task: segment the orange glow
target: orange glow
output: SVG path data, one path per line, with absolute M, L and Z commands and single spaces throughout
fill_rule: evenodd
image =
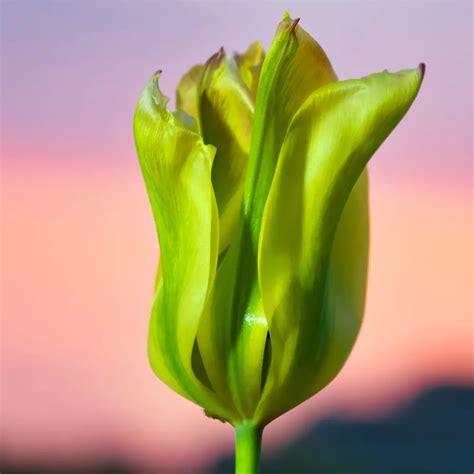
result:
M 158 255 L 152 218 L 138 169 L 105 173 L 35 171 L 11 169 L 4 183 L 4 197 L 8 205 L 4 210 L 4 330 L 8 337 L 4 341 L 4 435 L 10 455 L 70 456 L 112 449 L 142 463 L 158 460 L 165 464 L 210 462 L 224 446 L 230 446 L 232 430 L 203 417 L 199 409 L 171 392 L 153 376 L 146 358 L 147 328 L 153 278 Z M 369 293 L 364 328 L 346 367 L 330 387 L 268 428 L 270 445 L 295 430 L 309 417 L 335 409 L 369 413 L 382 409 L 403 394 L 431 380 L 464 380 L 472 378 L 471 339 L 471 237 L 469 191 L 463 188 L 424 186 L 373 179 L 371 198 L 372 224 Z

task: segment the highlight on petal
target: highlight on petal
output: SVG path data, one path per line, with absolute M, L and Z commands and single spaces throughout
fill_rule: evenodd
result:
M 134 134 L 137 151 L 156 225 L 160 246 L 160 266 L 150 325 L 149 342 L 149 356 L 151 365 L 157 376 L 176 391 L 224 419 L 234 418 L 232 405 L 226 400 L 219 400 L 206 381 L 198 366 L 193 365 L 196 333 L 214 280 L 218 248 L 218 223 L 217 210 L 211 180 L 211 168 L 215 150 L 213 146 L 204 144 L 201 137 L 179 122 L 178 118 L 166 109 L 167 98 L 161 94 L 158 85 L 159 74 L 155 74 L 145 88 L 136 110 L 134 122 Z
M 393 74 L 384 72 L 360 79 L 329 84 L 312 93 L 293 118 L 281 150 L 275 175 L 266 205 L 259 246 L 259 278 L 263 304 L 269 327 L 272 349 L 272 358 L 264 391 L 256 415 L 258 420 L 266 423 L 312 395 L 331 381 L 341 368 L 353 345 L 361 323 L 365 289 L 367 249 L 366 238 L 367 205 L 364 181 L 354 188 L 369 159 L 405 114 L 417 95 L 423 76 L 423 67 Z

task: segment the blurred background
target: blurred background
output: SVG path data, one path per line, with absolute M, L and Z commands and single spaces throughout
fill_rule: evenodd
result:
M 427 63 L 426 79 L 412 109 L 371 161 L 371 251 L 367 310 L 362 331 L 349 361 L 337 379 L 322 392 L 267 427 L 264 442 L 264 472 L 337 473 L 465 473 L 474 471 L 469 445 L 474 438 L 473 317 L 472 114 L 473 8 L 471 2 L 354 2 L 342 3 L 89 1 L 1 1 L 2 290 L 1 445 L 2 472 L 45 473 L 231 473 L 232 428 L 205 417 L 200 409 L 172 392 L 151 374 L 146 355 L 147 328 L 158 249 L 153 222 L 135 153 L 131 128 L 133 112 L 141 89 L 155 69 L 163 69 L 162 88 L 172 98 L 180 75 L 224 46 L 229 52 L 242 51 L 257 38 L 267 49 L 283 12 L 287 9 L 324 47 L 341 79 L 358 77 L 387 68 L 392 71 Z

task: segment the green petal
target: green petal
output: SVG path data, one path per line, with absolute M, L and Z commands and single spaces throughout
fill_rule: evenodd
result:
M 356 182 L 346 203 L 336 230 L 329 263 L 325 312 L 333 328 L 317 373 L 314 377 L 310 391 L 313 393 L 323 388 L 337 375 L 349 355 L 360 329 L 364 311 L 367 279 L 369 244 L 368 173 L 366 169 Z
M 204 70 L 204 66 L 200 64 L 194 66 L 185 74 L 184 74 L 179 83 L 176 90 L 176 109 L 182 111 L 197 121 L 198 119 L 197 107 L 198 95 L 197 96 L 198 86 Z
M 151 318 L 149 340 L 149 356 L 152 367 L 159 378 L 179 393 L 204 407 L 222 418 L 232 418 L 232 408 L 220 401 L 204 381 L 196 376 L 192 362 L 194 345 L 199 323 L 213 283 L 217 261 L 218 241 L 218 225 L 217 210 L 211 182 L 211 169 L 215 148 L 204 144 L 201 138 L 186 127 L 166 108 L 167 99 L 159 92 L 157 73 L 145 87 L 136 110 L 134 122 L 134 133 L 138 156 L 153 212 L 160 244 L 160 267 Z
M 251 138 L 254 107 L 252 99 L 240 76 L 235 60 L 224 53 L 222 49 L 207 61 L 199 92 L 199 104 L 200 130 L 205 143 L 210 143 L 216 147 L 216 153 L 212 169 L 212 181 L 219 211 L 220 231 L 219 253 L 223 252 L 228 246 L 235 232 L 241 207 L 244 182 L 246 174 Z
M 237 227 L 241 210 L 243 189 L 247 166 L 251 137 L 253 113 L 253 103 L 247 88 L 241 78 L 234 59 L 225 55 L 222 49 L 207 62 L 199 93 L 199 114 L 202 134 L 205 142 L 217 146 L 212 171 L 212 180 L 219 212 L 220 239 L 219 246 L 219 253 L 224 252 L 228 247 Z M 232 322 L 227 316 L 231 311 L 228 306 L 229 302 L 225 297 L 229 281 L 219 269 L 212 301 L 206 310 L 201 321 L 198 334 L 198 343 L 204 367 L 213 389 L 224 399 L 233 399 L 230 389 L 227 362 L 232 335 L 230 330 Z M 231 421 L 236 421 L 243 416 L 239 416 Z
M 218 270 L 212 303 L 208 312 L 203 319 L 203 334 L 199 336 L 199 344 L 212 385 L 220 393 L 230 390 L 230 394 L 238 410 L 241 419 L 252 419 L 260 398 L 268 332 L 268 327 L 262 305 L 258 280 L 257 257 L 258 238 L 261 217 L 283 138 L 293 115 L 312 91 L 336 77 L 324 53 L 317 43 L 298 26 L 296 21 L 285 19 L 280 25 L 263 65 L 258 88 L 248 175 L 245 186 L 243 215 L 237 232 Z
M 272 358 L 264 393 L 257 413 L 257 419 L 269 421 L 309 397 L 331 380 L 341 368 L 355 340 L 361 321 L 365 290 L 367 247 L 365 240 L 367 215 L 364 180 L 356 187 L 351 201 L 346 205 L 347 199 L 369 159 L 405 114 L 416 96 L 423 76 L 423 68 L 392 74 L 384 72 L 361 79 L 330 84 L 312 94 L 294 117 L 282 147 L 275 176 L 266 206 L 259 250 L 259 275 L 264 307 L 270 330 Z M 340 221 L 341 213 L 346 206 L 345 217 Z M 333 244 L 339 224 L 338 240 Z
M 253 42 L 243 54 L 235 54 L 234 57 L 239 69 L 240 74 L 250 93 L 253 99 L 255 99 L 262 66 L 265 55 L 262 46 L 259 42 Z
M 281 145 L 290 122 L 296 112 L 309 95 L 320 87 L 337 79 L 329 60 L 320 46 L 309 34 L 298 25 L 298 20 L 293 20 L 286 15 L 280 24 L 263 64 L 257 96 L 251 152 L 244 201 L 245 214 L 252 223 L 252 234 L 253 244 L 257 246 L 260 224 L 263 210 L 273 177 Z

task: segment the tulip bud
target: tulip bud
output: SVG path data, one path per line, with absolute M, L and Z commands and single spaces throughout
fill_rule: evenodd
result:
M 147 83 L 137 106 L 134 123 L 135 142 L 158 233 L 160 254 L 149 334 L 149 359 L 156 375 L 178 393 L 203 407 L 208 415 L 228 422 L 236 428 L 238 440 L 237 457 L 239 472 L 256 472 L 262 427 L 325 387 L 340 371 L 351 350 L 361 326 L 366 290 L 368 250 L 368 184 L 366 166 L 370 158 L 406 113 L 419 91 L 425 66 L 396 73 L 381 72 L 356 80 L 339 81 L 323 49 L 295 21 L 285 14 L 266 56 L 257 42 L 242 55 L 228 56 L 222 48 L 204 64 L 195 66 L 183 77 L 177 88 L 177 112 L 167 110 L 168 99 L 159 91 L 159 72 Z

